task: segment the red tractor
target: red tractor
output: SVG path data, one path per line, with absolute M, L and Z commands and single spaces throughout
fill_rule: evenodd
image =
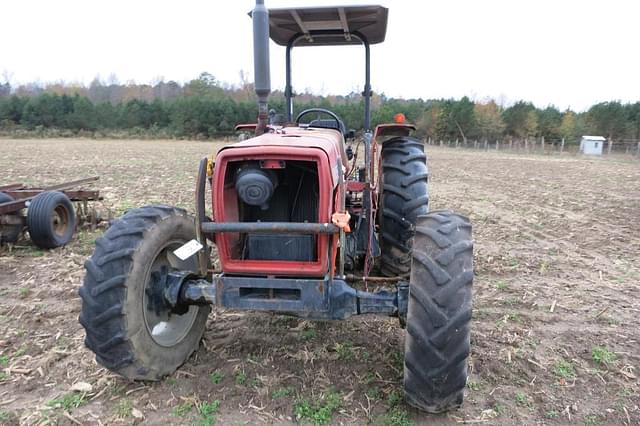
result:
M 202 159 L 196 185 L 196 218 L 179 208 L 155 204 L 127 211 L 96 241 L 95 251 L 85 265 L 87 272 L 80 293 L 83 302 L 80 321 L 86 330 L 86 343 L 102 366 L 130 379 L 157 380 L 175 371 L 199 346 L 211 305 L 232 309 L 278 312 L 316 320 L 337 320 L 360 314 L 395 315 L 406 328 L 404 374 L 406 402 L 420 409 L 435 413 L 457 407 L 462 403 L 470 346 L 473 267 L 473 246 L 469 219 L 447 210 L 428 211 L 428 174 L 423 143 L 409 136 L 414 127 L 404 122 L 380 125 L 370 131 L 370 45 L 384 41 L 388 9 L 378 6 L 266 9 L 263 0 L 257 0 L 253 15 L 255 84 L 259 108 L 257 124 L 238 126 L 255 132 L 256 137 L 222 148 L 214 161 Z M 355 138 L 337 115 L 326 109 L 308 109 L 293 117 L 290 56 L 293 46 L 330 46 L 359 44 L 365 48 L 363 163 L 345 142 Z M 286 48 L 286 112 L 281 117 L 268 113 L 267 98 L 270 92 L 269 61 L 269 38 Z M 375 281 L 374 273 L 387 277 L 396 290 L 362 291 L 349 286 L 348 281 Z M 216 244 L 221 272 L 211 269 L 211 245 Z M 212 212 L 206 212 L 207 181 L 211 189 Z

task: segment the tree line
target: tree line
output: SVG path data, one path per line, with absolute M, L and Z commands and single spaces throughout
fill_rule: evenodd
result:
M 88 131 L 130 130 L 153 134 L 160 132 L 164 135 L 181 138 L 211 138 L 231 133 L 236 124 L 255 122 L 256 104 L 252 85 L 242 76 L 240 86 L 232 86 L 219 82 L 209 73 L 202 73 L 199 77 L 184 84 L 160 81 L 150 84 L 121 84 L 116 81 L 105 83 L 97 79 L 87 86 L 60 83 L 43 86 L 32 84 L 13 87 L 8 83 L 0 84 L 0 128 L 4 131 L 20 130 L 61 129 L 73 132 Z M 394 99 L 375 93 L 372 98 L 372 125 L 391 121 L 396 113 L 403 112 L 409 121 L 416 124 L 419 136 L 447 140 L 489 140 L 518 139 L 543 137 L 550 142 L 564 138 L 569 143 L 577 141 L 582 134 L 600 135 L 615 140 L 640 140 L 640 102 L 623 104 L 617 101 L 599 103 L 582 112 L 567 110 L 561 111 L 554 106 L 539 108 L 527 101 L 520 101 L 508 106 L 501 105 L 493 100 L 474 101 L 466 97 L 459 99 Z M 318 96 L 307 93 L 296 94 L 295 103 L 296 111 L 311 107 L 329 108 L 341 117 L 349 128 L 362 130 L 364 109 L 361 95 L 355 92 L 345 96 Z M 285 110 L 283 92 L 275 91 L 270 98 L 270 107 L 281 112 Z

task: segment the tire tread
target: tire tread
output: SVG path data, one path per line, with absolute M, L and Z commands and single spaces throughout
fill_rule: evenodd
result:
M 470 352 L 470 328 L 472 300 L 473 260 L 471 230 L 468 219 L 448 211 L 436 211 L 419 217 L 414 245 L 410 284 L 405 345 L 404 383 L 406 400 L 412 406 L 431 413 L 439 413 L 457 408 L 462 404 L 467 376 L 467 362 Z
M 97 361 L 108 369 L 131 379 L 157 380 L 167 373 L 166 366 L 144 364 L 132 344 L 131 339 L 140 329 L 129 329 L 124 308 L 128 275 L 133 267 L 135 253 L 143 241 L 145 233 L 149 232 L 161 221 L 172 215 L 187 216 L 183 209 L 153 205 L 127 211 L 120 219 L 114 221 L 105 234 L 97 240 L 94 254 L 85 263 L 86 272 L 83 285 L 78 291 L 82 301 L 82 309 L 78 320 L 86 332 L 85 345 L 95 353 Z
M 77 218 L 75 210 L 72 203 L 64 193 L 57 191 L 46 191 L 40 193 L 32 199 L 27 210 L 27 228 L 30 237 L 34 244 L 43 249 L 51 249 L 66 245 L 70 242 L 73 237 L 77 223 Z M 66 234 L 62 236 L 56 235 L 52 227 L 51 219 L 54 209 L 61 205 L 68 210 L 69 216 L 68 230 Z
M 380 215 L 379 213 L 381 255 L 380 260 L 380 269 L 382 274 L 388 276 L 408 276 L 410 272 L 412 242 L 415 234 L 415 224 L 418 217 L 428 212 L 428 172 L 424 150 L 424 146 L 419 140 L 409 137 L 395 137 L 383 143 L 382 152 L 382 191 L 380 199 Z

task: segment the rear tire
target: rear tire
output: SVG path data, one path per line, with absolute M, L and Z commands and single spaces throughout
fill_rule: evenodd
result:
M 71 240 L 75 231 L 77 219 L 74 208 L 70 200 L 64 193 L 56 191 L 47 191 L 39 194 L 31 200 L 27 212 L 27 228 L 31 239 L 35 245 L 43 249 L 52 249 L 68 244 Z
M 405 345 L 404 382 L 406 400 L 411 405 L 426 412 L 437 413 L 460 407 L 467 378 L 467 362 L 470 351 L 470 324 L 472 312 L 473 244 L 471 237 L 471 224 L 467 218 L 448 211 L 435 211 L 419 218 L 416 228 L 410 284 Z
M 23 226 L 19 225 L 0 225 L 0 244 L 7 243 L 15 243 L 18 239 L 22 231 Z M 14 201 L 14 198 L 9 195 L 5 193 L 0 192 L 0 204 L 7 202 Z M 6 216 L 19 216 L 19 212 L 14 214 L 9 214 Z
M 127 378 L 141 380 L 160 380 L 163 376 L 173 373 L 197 348 L 204 331 L 210 306 L 191 306 L 183 313 L 171 312 L 168 308 L 160 311 L 153 304 L 157 295 L 151 285 L 153 274 L 163 269 L 198 271 L 197 256 L 193 256 L 182 262 L 171 252 L 185 243 L 195 238 L 195 223 L 183 209 L 155 205 L 131 210 L 113 223 L 105 234 L 96 240 L 96 248 L 91 258 L 85 263 L 86 273 L 83 285 L 80 290 L 82 309 L 79 319 L 86 331 L 85 345 L 96 354 L 97 362 L 110 370 Z
M 381 254 L 380 267 L 381 273 L 386 276 L 408 276 L 411 269 L 411 253 L 416 221 L 419 215 L 428 214 L 428 172 L 424 150 L 424 145 L 416 139 L 408 137 L 396 137 L 383 143 L 382 152 L 382 188 L 379 217 Z

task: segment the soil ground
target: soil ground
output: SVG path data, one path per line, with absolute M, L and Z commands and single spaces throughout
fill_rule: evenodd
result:
M 421 414 L 402 403 L 402 332 L 394 318 L 361 317 L 342 322 L 312 322 L 274 314 L 219 311 L 212 313 L 201 347 L 175 374 L 158 383 L 129 382 L 102 369 L 83 345 L 84 331 L 77 321 L 84 261 L 92 253 L 94 240 L 102 231 L 80 231 L 73 243 L 64 248 L 42 252 L 25 239 L 15 246 L 0 249 L 0 424 L 213 424 L 296 423 L 300 414 L 317 422 L 396 425 L 476 423 L 499 424 L 640 424 L 640 162 L 628 158 L 602 158 L 527 156 L 430 148 L 432 208 L 452 208 L 470 216 L 474 225 L 476 265 L 470 370 L 465 402 L 461 410 L 438 416 Z M 176 141 L 10 140 L 0 140 L 0 183 L 49 184 L 95 175 L 105 199 L 98 207 L 116 216 L 127 209 L 156 201 L 192 209 L 197 160 L 221 147 L 221 143 Z

